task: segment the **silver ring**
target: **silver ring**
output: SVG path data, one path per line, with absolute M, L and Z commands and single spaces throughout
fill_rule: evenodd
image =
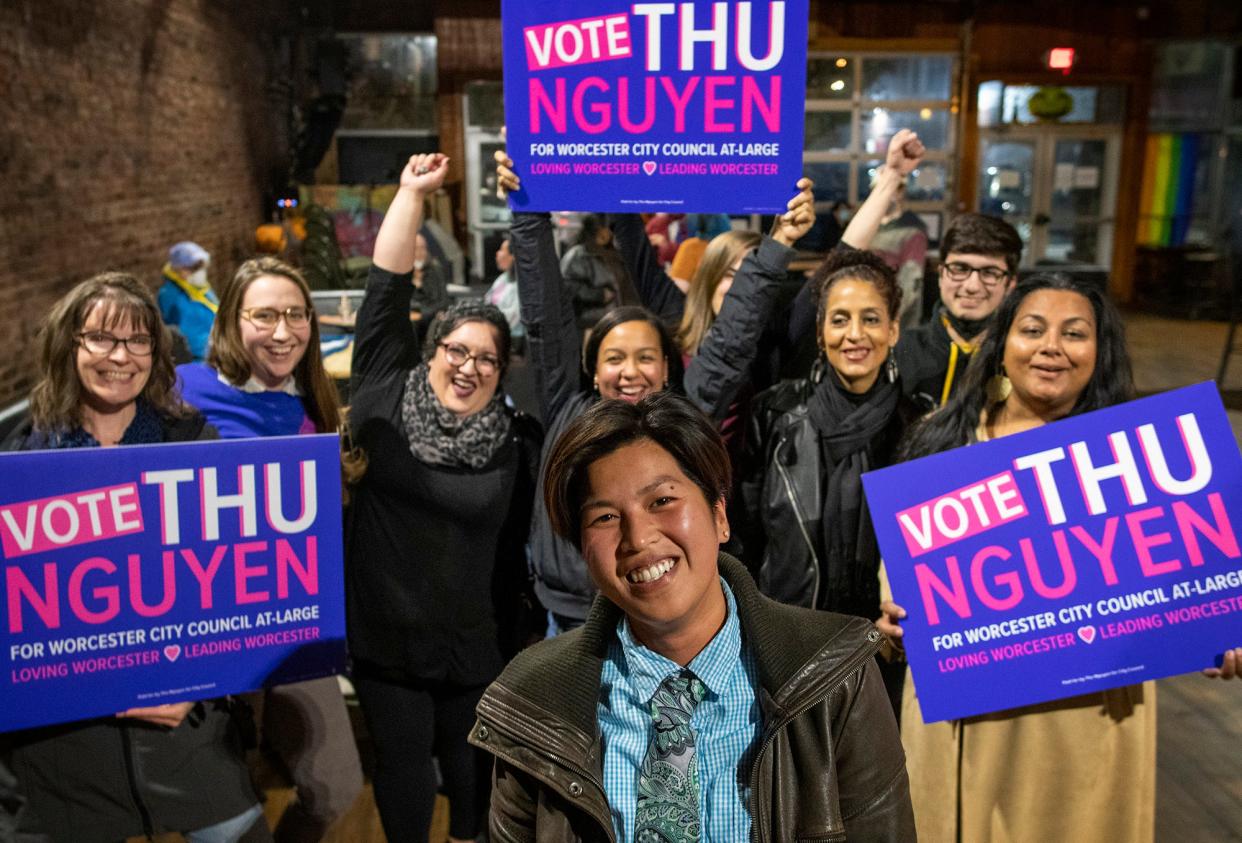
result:
M 429 168 L 425 166 L 416 168 L 416 175 L 423 175 L 429 172 Z

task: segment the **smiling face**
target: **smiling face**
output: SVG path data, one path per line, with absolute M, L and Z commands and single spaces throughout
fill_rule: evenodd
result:
M 961 319 L 975 321 L 986 319 L 995 311 L 1015 282 L 1013 278 L 1008 276 L 993 285 L 987 285 L 978 272 L 972 272 L 962 281 L 953 280 L 945 266 L 951 264 L 962 264 L 977 270 L 995 269 L 1008 274 L 1009 270 L 1004 257 L 951 252 L 945 258 L 939 271 L 939 284 L 942 303 L 953 316 Z
M 306 352 L 311 331 L 309 322 L 299 327 L 290 327 L 286 318 L 280 318 L 274 328 L 263 328 L 242 316 L 239 323 L 241 340 L 253 377 L 267 389 L 280 389 L 292 375 Z M 260 275 L 251 282 L 244 292 L 240 309 L 244 311 L 267 309 L 282 312 L 292 307 L 305 308 L 311 306 L 297 285 L 290 279 L 274 275 Z
M 845 278 L 829 287 L 822 331 L 822 343 L 829 363 L 843 384 L 852 392 L 861 394 L 869 390 L 876 381 L 888 357 L 890 348 L 896 344 L 899 334 L 899 323 L 888 315 L 888 304 L 875 285 L 866 281 Z
M 114 413 L 133 403 L 141 394 L 149 379 L 153 363 L 152 353 L 143 356 L 131 354 L 123 343 L 119 343 L 108 353 L 92 353 L 79 341 L 76 353 L 76 370 L 82 389 L 82 403 L 99 413 Z M 151 337 L 151 332 L 146 325 L 135 325 L 130 318 L 123 316 L 114 324 L 106 327 L 107 304 L 101 301 L 91 309 L 80 330 L 80 334 L 104 334 L 119 339 L 128 339 L 135 336 Z
M 723 623 L 726 610 L 717 570 L 719 546 L 729 535 L 723 499 L 709 505 L 701 489 L 687 477 L 671 453 L 648 438 L 624 446 L 595 461 L 587 469 L 588 490 L 581 512 L 581 548 L 593 581 L 603 594 L 625 612 L 638 639 L 655 650 L 655 642 L 677 639 L 707 643 Z
M 660 334 L 653 325 L 644 321 L 632 320 L 618 324 L 605 335 L 599 347 L 595 370 L 595 383 L 601 397 L 636 403 L 647 395 L 663 389 L 668 379 L 668 364 L 662 349 Z
M 1078 293 L 1065 290 L 1042 289 L 1031 293 L 1020 304 L 1006 339 L 1003 362 L 1013 389 L 1008 401 L 1018 401 L 1039 415 L 1063 416 L 1071 411 L 1094 373 L 1097 353 L 1097 329 L 1094 311 L 1089 300 Z
M 459 416 L 469 416 L 482 410 L 493 399 L 500 380 L 498 341 L 496 329 L 487 322 L 467 320 L 444 337 L 429 363 L 428 380 L 439 402 L 448 410 Z M 450 363 L 445 345 L 464 348 L 469 356 L 461 365 Z M 498 361 L 496 370 L 486 375 L 479 372 L 477 362 L 478 355 L 487 355 Z

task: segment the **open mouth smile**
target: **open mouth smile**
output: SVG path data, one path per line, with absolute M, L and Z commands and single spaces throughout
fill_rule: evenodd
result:
M 674 557 L 667 557 L 656 562 L 633 570 L 626 574 L 627 581 L 633 584 L 643 584 L 655 582 L 661 579 L 673 569 L 676 563 Z

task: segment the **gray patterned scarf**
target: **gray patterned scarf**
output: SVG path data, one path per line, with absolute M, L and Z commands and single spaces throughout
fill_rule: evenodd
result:
M 511 425 L 511 417 L 505 406 L 502 392 L 498 389 L 490 402 L 479 412 L 463 417 L 448 410 L 440 402 L 428 382 L 428 365 L 424 362 L 410 371 L 402 404 L 402 421 L 413 455 L 422 462 L 437 465 L 480 469 L 489 462 L 507 438 Z

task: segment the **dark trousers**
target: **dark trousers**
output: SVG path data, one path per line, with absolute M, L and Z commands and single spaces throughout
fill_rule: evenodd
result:
M 478 835 L 490 801 L 490 756 L 468 745 L 467 738 L 475 719 L 475 708 L 486 686 L 463 687 L 437 682 L 395 683 L 362 675 L 353 680 L 375 748 L 376 762 L 373 786 L 385 834 L 390 841 L 427 842 L 437 788 L 433 756 L 438 760 L 445 793 L 450 803 L 450 837 L 472 839 Z

